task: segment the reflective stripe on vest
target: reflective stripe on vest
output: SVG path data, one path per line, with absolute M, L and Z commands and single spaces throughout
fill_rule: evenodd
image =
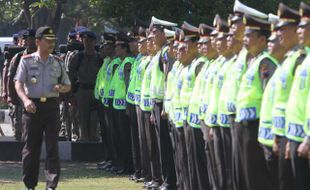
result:
M 281 70 L 279 75 L 276 80 L 274 88 L 275 88 L 274 103 L 272 111 L 273 121 L 273 129 L 274 134 L 281 136 L 285 136 L 285 108 L 286 108 L 293 81 L 293 71 L 297 59 L 300 55 L 300 51 L 290 51 L 292 52 L 288 53 L 286 58 L 283 62 L 281 66 Z

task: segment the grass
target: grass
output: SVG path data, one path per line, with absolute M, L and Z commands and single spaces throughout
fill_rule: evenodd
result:
M 118 176 L 107 173 L 96 169 L 96 164 L 92 163 L 68 163 L 62 163 L 61 178 L 57 188 L 60 190 L 138 190 L 142 189 L 140 184 L 133 182 L 129 181 L 127 176 Z M 22 179 L 21 168 L 21 162 L 0 162 L 0 190 L 23 190 L 24 186 L 21 180 Z M 40 172 L 39 183 L 37 189 L 40 190 L 45 190 L 45 177 L 43 173 L 44 164 L 42 162 Z

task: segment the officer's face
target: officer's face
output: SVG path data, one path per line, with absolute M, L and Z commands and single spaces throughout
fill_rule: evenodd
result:
M 299 27 L 297 30 L 297 31 L 299 42 L 300 45 L 309 46 L 310 46 L 310 23 L 307 24 L 307 25 Z
M 53 52 L 55 47 L 55 41 L 56 43 L 55 39 L 51 40 L 50 40 L 43 38 L 41 39 L 37 39 L 36 42 L 37 47 L 41 49 L 40 50 L 44 52 L 49 53 L 49 54 Z
M 115 56 L 119 57 L 123 55 L 124 55 L 125 51 L 125 47 L 124 49 L 121 45 L 116 45 L 115 48 Z
M 227 50 L 227 42 L 226 37 L 222 37 L 217 39 L 216 48 L 219 54 L 220 54 L 225 51 Z
M 177 58 L 179 60 L 182 62 L 184 59 L 185 61 L 186 55 L 186 46 L 184 45 L 179 45 L 178 49 Z
M 216 46 L 217 40 L 218 39 L 214 36 L 212 36 L 210 37 L 211 41 L 211 44 L 214 49 L 216 49 L 216 48 L 217 44 Z
M 202 44 L 201 49 L 202 49 L 202 53 L 203 55 L 208 57 L 208 56 L 211 51 L 215 51 L 214 50 L 212 47 L 210 39 L 208 42 Z
M 296 26 L 292 25 L 287 25 L 282 27 L 277 30 L 277 35 L 282 46 L 290 48 L 291 47 L 289 47 L 296 36 Z
M 130 51 L 133 52 L 137 52 L 138 50 L 138 44 L 136 40 L 129 42 Z
M 147 50 L 147 40 L 145 40 L 138 43 L 138 51 L 143 54 L 146 54 Z
M 95 46 L 96 40 L 92 38 L 90 38 L 86 36 L 85 35 L 82 39 L 85 49 L 93 48 Z
M 165 35 L 163 30 L 156 28 L 152 30 L 153 36 L 154 34 L 154 40 L 156 45 L 161 45 L 162 41 L 165 39 Z
M 263 42 L 264 43 L 265 43 L 264 38 L 257 33 L 259 32 L 251 31 L 253 32 L 249 32 L 244 35 L 244 40 L 243 38 L 244 45 L 249 52 L 251 54 L 256 56 L 255 54 L 257 53 L 257 49 L 261 47 Z
M 234 22 L 231 27 L 234 38 L 239 41 L 242 41 L 244 34 L 245 29 L 245 25 L 243 24 L 242 20 L 240 20 L 235 22 Z

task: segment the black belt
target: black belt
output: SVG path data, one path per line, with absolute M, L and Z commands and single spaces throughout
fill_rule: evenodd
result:
M 81 89 L 94 89 L 95 88 L 95 84 L 91 83 L 80 83 L 79 86 Z
M 37 103 L 41 103 L 56 102 L 58 99 L 58 97 L 51 97 L 49 98 L 43 97 L 39 98 L 30 98 L 33 102 Z

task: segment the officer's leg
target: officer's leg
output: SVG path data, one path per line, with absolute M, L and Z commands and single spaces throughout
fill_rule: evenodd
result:
M 197 177 L 198 185 L 200 190 L 208 190 L 212 187 L 210 185 L 208 172 L 207 165 L 207 161 L 206 156 L 204 150 L 205 143 L 203 138 L 203 134 L 200 128 L 192 128 L 193 134 L 192 132 L 194 145 L 195 166 Z
M 177 150 L 179 161 L 179 167 L 182 180 L 184 188 L 184 190 L 191 189 L 188 165 L 188 160 L 186 146 L 185 135 L 184 128 L 182 127 L 178 128 L 176 128 L 177 138 Z
M 98 100 L 96 100 L 93 94 L 93 91 L 91 90 L 88 91 L 89 95 L 88 95 L 90 102 L 90 113 L 89 118 L 90 116 L 88 127 L 89 125 L 89 140 L 92 141 L 99 141 L 99 129 L 98 127 L 99 123 L 98 112 L 99 104 Z
M 107 161 L 108 154 L 107 151 L 108 147 L 107 138 L 108 134 L 107 136 L 107 128 L 105 123 L 104 106 L 101 104 L 99 104 L 98 109 L 98 116 L 100 128 L 100 134 L 102 142 L 102 146 L 103 148 L 102 150 L 104 154 L 104 159 L 102 160 Z
M 164 183 L 165 184 L 162 184 L 168 188 L 175 188 L 176 186 L 176 177 L 174 165 L 173 154 L 172 149 L 171 140 L 169 136 L 168 124 L 168 120 L 161 117 L 161 113 L 163 108 L 163 104 L 161 103 L 156 103 L 154 106 L 154 113 L 156 121 L 157 136 L 159 151 L 160 151 L 161 167 Z
M 41 148 L 43 136 L 43 127 L 41 123 L 41 115 L 38 113 L 32 114 L 25 111 L 24 110 L 22 118 L 23 128 L 23 138 L 25 142 L 22 152 L 23 177 L 23 181 L 26 187 L 30 188 L 36 186 L 38 182 L 39 169 L 40 165 L 40 158 Z
M 106 158 L 107 161 L 112 160 L 112 150 L 113 146 L 112 137 L 112 133 L 111 128 L 113 127 L 112 122 L 113 124 L 112 120 L 113 120 L 111 115 L 111 109 L 107 107 L 104 107 L 104 121 L 106 129 L 106 134 L 105 138 L 106 144 L 106 149 L 107 153 Z
M 148 140 L 147 140 L 149 156 L 151 163 L 151 169 L 152 177 L 152 181 L 155 186 L 160 186 L 162 182 L 161 174 L 160 161 L 159 152 L 156 134 L 155 127 L 153 124 L 152 125 L 150 119 L 151 113 L 149 112 L 144 112 L 144 120 L 147 137 Z
M 294 183 L 292 179 L 293 179 L 293 174 L 292 170 L 291 161 L 285 158 L 285 152 L 287 140 L 285 137 L 278 137 L 279 139 L 279 154 L 278 167 L 279 171 L 278 172 L 279 178 L 278 184 L 279 182 L 279 190 L 285 190 L 294 189 Z
M 290 141 L 290 151 L 291 161 L 292 165 L 293 177 L 295 184 L 296 189 L 299 190 L 309 190 L 310 188 L 310 169 L 308 165 L 309 161 L 307 158 L 303 158 L 298 156 L 297 150 L 300 144 L 300 143 L 294 141 Z
M 119 110 L 118 113 L 119 113 L 118 126 L 120 134 L 121 146 L 122 152 L 121 150 L 120 156 L 122 164 L 122 168 L 124 168 L 126 173 L 131 172 L 132 170 L 132 155 L 131 142 L 130 125 L 128 115 L 126 115 L 126 111 L 124 110 Z
M 216 175 L 218 180 L 219 188 L 220 189 L 225 189 L 225 174 L 224 176 L 225 171 L 224 158 L 223 150 L 222 137 L 220 131 L 220 127 L 218 126 L 215 127 L 211 129 L 213 131 L 214 147 L 214 154 L 216 169 Z
M 88 124 L 89 126 L 90 105 L 89 100 L 87 94 L 88 96 L 87 90 L 81 89 L 79 89 L 77 93 L 77 103 L 79 119 L 80 132 L 80 136 L 79 140 L 84 141 L 88 141 L 89 139 L 89 131 Z
M 215 162 L 214 153 L 214 141 L 212 137 L 211 135 L 210 137 L 210 128 L 206 126 L 204 122 L 202 120 L 201 123 L 201 129 L 203 134 L 204 142 L 205 140 L 205 145 L 204 149 L 207 160 L 209 178 L 210 184 L 212 187 L 212 189 L 218 189 L 218 180 L 216 174 Z
M 60 117 L 59 112 L 59 108 L 56 101 L 55 102 L 47 103 L 46 104 L 44 108 L 49 111 L 44 115 L 45 121 L 45 134 L 46 152 L 45 171 L 46 181 L 46 185 L 47 187 L 56 188 L 58 183 L 60 172 L 60 164 L 58 146 L 58 134 L 60 126 Z
M 65 114 L 65 103 L 66 102 L 62 101 L 60 103 L 60 122 L 61 120 L 60 124 L 61 123 L 60 127 L 59 136 L 61 139 L 61 140 L 65 140 L 66 136 L 66 129 Z
M 264 151 L 265 159 L 267 167 L 269 177 L 270 177 L 272 184 L 272 186 L 274 190 L 278 190 L 279 189 L 278 182 L 278 157 L 273 153 L 272 148 L 265 145 L 262 145 L 262 147 Z
M 17 140 L 24 140 L 20 137 L 22 137 L 22 118 L 23 108 L 21 104 L 18 104 L 16 107 L 16 129 L 15 134 L 17 138 Z
M 226 188 L 227 190 L 231 190 L 233 189 L 232 178 L 232 144 L 231 133 L 230 128 L 221 127 L 220 130 L 221 130 L 221 134 L 223 147 L 223 159 L 225 167 L 224 174 L 224 183 L 226 184 Z
M 142 169 L 141 174 L 145 181 L 149 181 L 151 180 L 151 176 L 150 159 L 148 153 L 147 140 L 145 128 L 144 121 L 143 113 L 139 106 L 136 106 L 137 119 L 138 123 L 139 139 L 140 152 L 141 164 Z
M 257 140 L 258 133 L 258 129 L 259 121 L 257 120 L 255 121 L 251 121 L 244 123 L 242 123 L 241 128 L 243 132 L 243 140 L 242 147 L 243 155 L 243 160 L 245 171 L 245 180 L 247 189 L 256 190 L 267 189 L 265 190 L 271 189 L 271 182 L 266 175 L 267 171 L 266 165 L 264 159 L 264 153 Z
M 173 156 L 174 161 L 174 165 L 176 176 L 176 185 L 177 189 L 184 189 L 183 183 L 181 175 L 180 167 L 179 166 L 178 149 L 177 144 L 178 146 L 177 136 L 176 136 L 177 134 L 175 126 L 172 122 L 169 122 L 169 134 L 171 141 Z

